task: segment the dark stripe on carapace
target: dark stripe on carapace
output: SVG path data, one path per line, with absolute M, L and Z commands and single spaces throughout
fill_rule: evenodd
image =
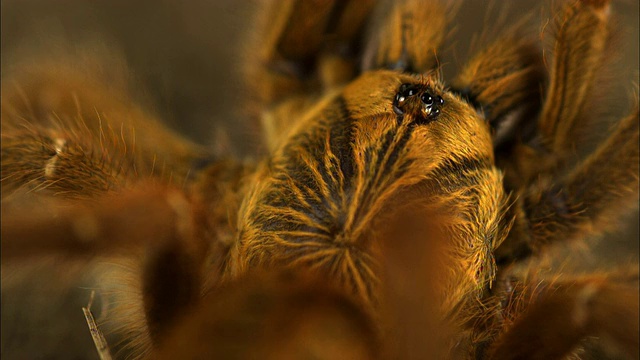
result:
M 383 135 L 383 139 L 381 147 L 377 149 L 377 160 L 374 168 L 372 169 L 377 172 L 381 171 L 382 163 L 385 157 L 385 155 L 389 150 L 395 136 L 396 131 L 390 130 Z M 376 148 L 368 148 L 367 151 L 376 151 Z
M 479 158 L 465 158 L 457 161 L 451 160 L 446 161 L 445 163 L 435 170 L 434 177 L 440 180 L 444 180 L 452 177 L 457 179 L 471 176 L 479 170 L 486 169 L 493 165 L 490 159 L 486 157 Z
M 340 196 L 347 192 L 353 181 L 355 172 L 353 159 L 354 155 L 352 142 L 353 132 L 353 122 L 344 99 L 339 95 L 318 117 L 318 122 L 292 138 L 290 143 L 284 150 L 284 157 L 279 164 L 274 164 L 274 169 L 278 168 L 286 173 L 275 174 L 276 179 L 282 181 L 281 185 L 277 185 L 273 190 L 266 193 L 263 199 L 264 203 L 283 209 L 288 208 L 310 217 L 314 223 L 330 229 L 342 229 L 338 219 L 333 218 L 328 209 L 340 202 Z M 264 231 L 291 230 L 300 230 L 311 233 L 322 233 L 319 229 L 296 224 L 294 217 L 285 216 L 277 218 L 259 217 L 255 219 Z M 312 165 L 305 163 L 299 156 L 301 150 L 312 157 Z M 328 197 L 323 196 L 321 189 L 325 185 L 329 191 Z M 294 193 L 294 187 L 303 196 L 302 200 Z M 340 172 L 344 181 L 341 186 L 339 182 Z M 330 151 L 338 161 L 327 156 Z M 311 192 L 317 196 L 309 196 L 305 192 Z M 329 149 L 326 140 L 327 134 L 329 138 Z M 298 242 L 297 238 L 288 240 Z M 319 175 L 314 177 L 314 172 Z
M 354 157 L 354 152 L 352 144 L 353 136 L 353 120 L 343 97 L 340 96 L 336 98 L 334 108 L 337 113 L 335 124 L 331 124 L 330 139 L 330 151 L 340 160 L 340 168 L 346 183 L 346 187 L 350 183 L 354 176 L 355 172 L 353 161 Z
M 389 174 L 397 161 L 400 153 L 405 147 L 409 140 L 414 128 L 413 126 L 410 126 L 405 129 L 399 131 L 403 131 L 400 139 L 396 144 L 392 150 L 391 148 L 387 162 L 385 164 L 383 172 Z M 400 167 L 401 173 L 395 175 L 400 176 L 404 173 L 405 166 Z
M 379 179 L 375 182 L 371 181 L 365 189 L 363 194 L 370 194 L 372 190 L 381 186 L 380 182 L 385 181 L 393 181 L 403 175 L 407 168 L 410 160 L 406 163 L 399 166 L 396 164 L 401 151 L 404 149 L 414 129 L 413 127 L 399 127 L 383 134 L 383 141 L 380 147 L 370 147 L 365 150 L 365 159 L 371 157 L 366 155 L 377 151 L 377 161 L 373 168 L 368 172 L 368 176 L 372 179 Z M 357 217 L 359 217 L 365 209 L 361 208 L 357 210 Z M 392 172 L 393 166 L 398 166 L 396 171 Z M 400 136 L 400 139 L 394 143 L 397 136 Z M 392 180 L 388 176 L 393 176 Z M 368 166 L 368 163 L 363 165 Z M 400 135 L 397 133 L 401 131 Z

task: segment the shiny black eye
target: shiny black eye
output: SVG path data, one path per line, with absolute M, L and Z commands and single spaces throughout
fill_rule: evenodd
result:
M 430 94 L 426 93 L 425 93 L 421 96 L 421 100 L 425 105 L 429 106 L 433 105 L 433 98 Z
M 412 96 L 417 94 L 417 89 L 415 85 L 409 84 L 402 84 L 399 90 L 399 94 L 402 96 L 407 97 Z

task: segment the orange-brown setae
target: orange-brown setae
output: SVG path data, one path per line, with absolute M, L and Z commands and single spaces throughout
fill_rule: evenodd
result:
M 623 276 L 594 269 L 596 273 L 573 277 L 545 276 L 536 262 L 552 245 L 601 233 L 638 203 L 638 106 L 584 159 L 574 159 L 576 128 L 583 124 L 609 40 L 609 1 L 569 1 L 559 10 L 551 61 L 545 68 L 539 43 L 516 27 L 472 56 L 449 86 L 439 71 L 437 52 L 449 35 L 445 31 L 459 5 L 433 0 L 392 2 L 378 24 L 369 20 L 380 12 L 372 0 L 319 1 L 292 0 L 269 4 L 264 28 L 246 63 L 247 82 L 256 94 L 249 99 L 264 135 L 264 154 L 254 162 L 216 156 L 167 130 L 153 114 L 134 102 L 127 87 L 119 83 L 107 86 L 99 66 L 68 66 L 69 57 L 28 68 L 2 83 L 2 260 L 10 263 L 51 253 L 89 259 L 107 256 L 112 266 L 103 273 L 102 287 L 117 300 L 109 320 L 138 357 L 343 358 L 562 359 L 578 351 L 586 339 L 596 336 L 628 358 L 638 358 L 638 324 L 624 313 L 637 315 L 638 271 Z

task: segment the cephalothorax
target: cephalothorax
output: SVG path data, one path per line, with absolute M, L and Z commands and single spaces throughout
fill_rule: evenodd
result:
M 588 117 L 587 99 L 597 86 L 597 73 L 607 50 L 609 1 L 568 1 L 559 12 L 553 56 L 546 73 L 538 44 L 512 28 L 473 56 L 448 86 L 437 71 L 435 52 L 445 37 L 446 26 L 455 7 L 434 0 L 393 2 L 382 20 L 367 27 L 374 1 L 290 1 L 272 4 L 265 14 L 268 23 L 253 53 L 247 56 L 249 81 L 254 92 L 267 150 L 257 162 L 242 162 L 217 156 L 171 133 L 131 101 L 125 91 L 92 74 L 92 68 L 41 67 L 17 77 L 17 87 L 3 82 L 2 115 L 2 207 L 12 212 L 2 220 L 3 261 L 45 253 L 106 254 L 129 266 L 105 276 L 105 286 L 117 287 L 120 304 L 110 317 L 145 357 L 160 358 L 238 357 L 243 358 L 338 358 L 562 359 L 575 354 L 587 338 L 600 336 L 623 355 L 638 359 L 638 269 L 613 274 L 600 272 L 572 278 L 546 277 L 525 262 L 544 253 L 549 245 L 604 231 L 614 218 L 638 205 L 638 104 L 598 148 L 582 160 L 573 155 L 579 125 Z M 44 211 L 24 211 L 33 201 Z

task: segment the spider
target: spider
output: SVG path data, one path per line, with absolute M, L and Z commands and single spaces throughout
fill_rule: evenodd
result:
M 618 356 L 638 359 L 638 269 L 597 270 L 583 275 L 549 274 L 539 260 L 557 243 L 580 240 L 613 228 L 616 219 L 636 208 L 638 193 L 638 103 L 593 151 L 577 156 L 581 132 L 589 123 L 600 84 L 599 72 L 610 50 L 610 2 L 603 0 L 570 0 L 559 6 L 553 18 L 553 50 L 546 64 L 538 41 L 515 26 L 472 55 L 450 83 L 444 80 L 436 53 L 447 38 L 447 29 L 458 4 L 429 0 L 408 0 L 378 4 L 371 0 L 319 1 L 294 0 L 270 3 L 264 13 L 263 28 L 246 59 L 247 105 L 265 139 L 261 158 L 244 161 L 215 154 L 173 133 L 134 99 L 122 78 L 105 70 L 108 55 L 81 58 L 82 66 L 46 60 L 14 74 L 2 84 L 2 260 L 11 263 L 50 254 L 82 259 L 106 258 L 110 264 L 100 270 L 106 298 L 115 298 L 107 320 L 131 348 L 127 354 L 145 358 L 338 358 L 563 359 L 601 348 Z M 109 356 L 105 347 L 98 347 L 101 357 Z

